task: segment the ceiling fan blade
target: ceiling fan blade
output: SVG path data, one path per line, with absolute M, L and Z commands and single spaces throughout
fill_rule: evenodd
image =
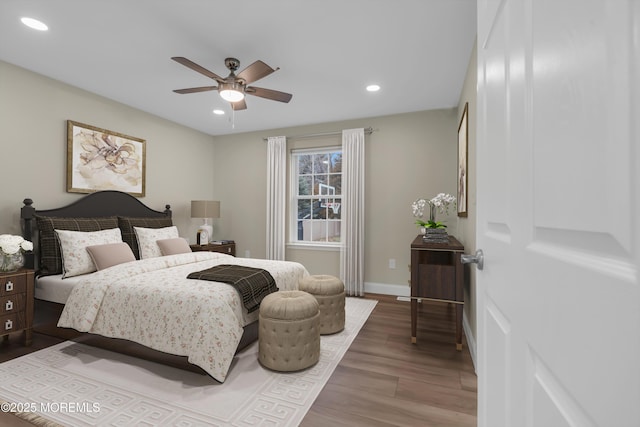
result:
M 280 68 L 273 69 L 265 63 L 259 60 L 253 63 L 237 74 L 237 77 L 244 80 L 246 85 L 265 77 L 274 72 Z
M 282 102 L 287 103 L 291 100 L 293 94 L 290 94 L 274 90 L 257 87 L 246 87 L 245 93 L 256 96 L 268 99 Z
M 225 80 L 216 74 L 193 62 L 186 58 L 182 57 L 172 57 L 173 60 L 189 68 L 206 76 L 219 82 Z
M 206 86 L 204 87 L 197 87 L 184 89 L 174 90 L 175 93 L 184 94 L 194 93 L 201 92 L 216 90 L 219 88 L 216 86 Z
M 232 108 L 232 110 L 237 111 L 246 109 L 247 107 L 246 103 L 244 99 L 241 100 L 233 103 L 230 103 Z

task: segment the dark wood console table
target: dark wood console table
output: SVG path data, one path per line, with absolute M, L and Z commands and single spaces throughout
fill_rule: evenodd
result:
M 455 304 L 456 314 L 456 350 L 462 350 L 462 321 L 464 298 L 463 292 L 464 270 L 461 258 L 465 248 L 458 240 L 449 235 L 449 243 L 424 243 L 421 234 L 414 239 L 411 245 L 411 341 L 416 344 L 418 300 L 424 299 L 428 300 Z

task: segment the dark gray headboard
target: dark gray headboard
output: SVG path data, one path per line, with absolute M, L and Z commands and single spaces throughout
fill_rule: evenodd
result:
M 91 193 L 64 207 L 44 210 L 38 210 L 33 207 L 33 200 L 29 198 L 23 200 L 24 205 L 21 209 L 21 216 L 23 236 L 26 240 L 32 241 L 35 236 L 35 216 L 74 218 L 89 218 L 114 216 L 137 217 L 171 217 L 172 213 L 169 204 L 165 205 L 165 211 L 157 211 L 148 207 L 135 197 L 123 192 L 107 190 Z M 26 266 L 33 267 L 34 263 L 33 254 L 27 254 Z

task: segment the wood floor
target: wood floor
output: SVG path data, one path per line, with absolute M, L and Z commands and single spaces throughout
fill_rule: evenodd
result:
M 380 295 L 367 295 L 379 301 L 375 309 L 313 405 L 301 425 L 305 427 L 346 426 L 476 426 L 477 396 L 477 382 L 472 360 L 465 341 L 461 352 L 455 350 L 455 309 L 451 304 L 424 302 L 419 305 L 417 344 L 410 344 L 410 303 L 397 301 L 395 297 Z
M 451 304 L 424 302 L 419 305 L 418 344 L 410 343 L 410 304 L 390 296 L 369 294 L 367 298 L 378 300 L 378 304 L 302 422 L 302 427 L 317 427 L 364 426 L 371 427 L 394 426 L 476 426 L 477 398 L 477 381 L 472 361 L 465 340 L 462 352 L 455 350 L 455 310 Z M 61 340 L 35 333 L 31 348 L 22 347 L 18 336 L 12 336 L 9 341 L 0 343 L 0 363 L 54 344 Z M 23 426 L 28 424 L 0 412 L 0 426 Z

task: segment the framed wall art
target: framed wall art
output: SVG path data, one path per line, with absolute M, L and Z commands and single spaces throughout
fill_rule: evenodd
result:
M 77 193 L 90 193 L 103 190 L 116 190 L 128 193 L 134 196 L 141 197 L 145 195 L 145 156 L 146 140 L 68 120 L 67 125 L 67 191 Z
M 467 217 L 468 209 L 468 158 L 468 103 L 465 103 L 458 130 L 458 158 L 457 199 L 457 208 L 459 217 Z

